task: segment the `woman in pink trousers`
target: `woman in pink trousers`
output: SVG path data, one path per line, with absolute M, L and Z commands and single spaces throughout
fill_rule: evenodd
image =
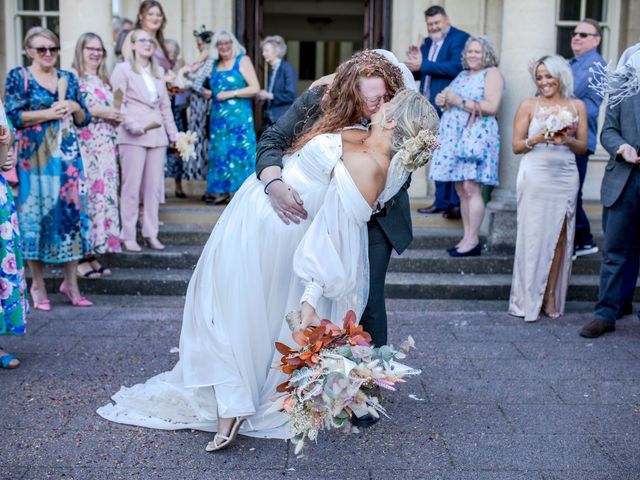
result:
M 125 251 L 138 252 L 142 250 L 136 239 L 136 226 L 140 201 L 144 204 L 142 219 L 142 235 L 150 248 L 160 250 L 165 248 L 157 239 L 159 205 L 162 200 L 166 151 L 170 141 L 174 141 L 177 132 L 170 106 L 170 101 L 164 80 L 164 73 L 161 67 L 157 66 L 154 57 L 154 52 L 157 47 L 154 39 L 145 30 L 135 30 L 132 35 L 132 51 L 128 61 L 118 64 L 112 73 L 111 83 L 117 103 L 118 89 L 122 92 L 121 112 L 124 119 L 118 130 L 118 144 L 121 168 L 121 238 Z M 142 188 L 143 198 L 139 197 Z

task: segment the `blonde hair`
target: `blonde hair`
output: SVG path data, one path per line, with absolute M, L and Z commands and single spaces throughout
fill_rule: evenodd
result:
M 433 140 L 438 131 L 440 121 L 436 110 L 423 95 L 414 90 L 402 89 L 387 103 L 383 113 L 384 120 L 392 119 L 396 121 L 396 125 L 393 131 L 391 148 L 394 153 L 401 153 L 404 165 L 421 165 L 426 164 L 433 154 L 434 147 Z
M 154 55 L 151 55 L 150 60 L 150 68 L 152 76 L 159 79 L 161 78 L 158 68 L 156 60 Z M 136 60 L 136 54 L 134 49 L 132 47 L 131 53 L 128 60 L 134 72 L 140 74 L 142 73 L 138 67 Z M 145 30 L 137 29 L 132 32 L 131 37 L 131 42 L 132 44 L 136 41 L 138 36 L 141 32 L 149 34 Z M 152 38 L 153 41 L 156 42 L 156 40 Z M 157 42 L 156 45 L 157 48 Z
M 241 54 L 246 54 L 246 49 L 239 42 L 235 36 L 231 31 L 227 30 L 219 30 L 213 35 L 211 42 L 212 47 L 210 57 L 215 60 L 219 60 L 219 53 L 217 47 L 217 43 L 223 40 L 230 40 L 233 45 L 232 50 L 232 54 L 234 58 Z
M 23 43 L 23 47 L 25 50 L 31 47 L 31 41 L 34 37 L 39 36 L 45 37 L 54 43 L 56 47 L 59 47 L 59 40 L 56 34 L 50 30 L 46 28 L 38 26 L 34 26 L 28 30 L 25 36 Z
M 571 68 L 566 59 L 558 55 L 545 55 L 533 63 L 531 70 L 531 74 L 535 83 L 536 79 L 537 70 L 540 65 L 544 65 L 551 76 L 558 79 L 559 85 L 559 92 L 562 97 L 567 98 L 573 98 L 573 76 Z
M 106 85 L 110 85 L 109 78 L 106 66 L 107 52 L 104 46 L 104 44 L 100 36 L 92 32 L 88 32 L 81 35 L 76 43 L 73 63 L 72 66 L 78 73 L 78 77 L 84 77 L 86 74 L 86 69 L 84 63 L 84 59 L 83 52 L 84 48 L 88 42 L 95 39 L 100 42 L 103 52 L 103 56 L 100 64 L 97 70 L 97 75 Z

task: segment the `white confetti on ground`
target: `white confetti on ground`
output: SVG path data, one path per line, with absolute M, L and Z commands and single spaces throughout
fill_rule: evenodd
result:
M 426 399 L 418 397 L 414 394 L 409 394 L 408 397 L 414 400 L 419 401 L 423 401 Z
M 172 354 L 179 353 L 179 348 L 177 347 L 172 347 L 169 352 L 170 353 Z

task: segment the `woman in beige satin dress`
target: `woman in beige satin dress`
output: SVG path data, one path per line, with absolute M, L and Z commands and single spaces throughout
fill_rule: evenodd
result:
M 520 104 L 514 120 L 513 151 L 517 154 L 523 153 L 517 178 L 517 238 L 509 309 L 509 313 L 529 321 L 536 321 L 541 312 L 552 318 L 557 318 L 564 313 L 566 295 L 570 278 L 575 227 L 576 204 L 579 181 L 574 154 L 585 153 L 587 146 L 587 122 L 586 109 L 582 101 L 573 97 L 573 78 L 569 64 L 561 57 L 554 55 L 542 57 L 534 63 L 532 73 L 537 89 L 536 97 L 525 100 Z M 577 118 L 577 124 L 546 139 L 544 133 L 544 110 L 551 107 L 565 110 Z

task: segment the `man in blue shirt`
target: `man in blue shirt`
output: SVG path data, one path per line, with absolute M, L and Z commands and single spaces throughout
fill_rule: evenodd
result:
M 574 95 L 585 103 L 587 111 L 588 123 L 588 146 L 586 154 L 575 154 L 579 174 L 580 186 L 578 191 L 574 248 L 574 257 L 596 253 L 598 249 L 591 233 L 589 221 L 584 211 L 582 203 L 582 190 L 586 175 L 589 156 L 595 152 L 597 141 L 597 124 L 600 106 L 603 100 L 593 89 L 589 88 L 589 79 L 593 74 L 588 70 L 596 63 L 607 64 L 597 50 L 601 40 L 601 29 L 597 21 L 588 18 L 583 20 L 575 27 L 571 42 L 571 46 L 574 56 L 570 61 L 571 68 L 574 76 Z
M 420 79 L 422 92 L 436 109 L 439 115 L 443 114 L 435 102 L 435 96 L 448 86 L 451 82 L 463 69 L 461 56 L 469 34 L 452 26 L 444 8 L 440 6 L 435 5 L 428 8 L 425 12 L 425 18 L 429 36 L 420 48 L 413 46 L 409 47 L 406 64 L 416 77 Z M 460 218 L 460 201 L 455 191 L 454 182 L 442 182 L 436 181 L 436 189 L 435 200 L 432 206 L 418 209 L 419 213 L 436 213 L 443 212 L 445 218 Z

